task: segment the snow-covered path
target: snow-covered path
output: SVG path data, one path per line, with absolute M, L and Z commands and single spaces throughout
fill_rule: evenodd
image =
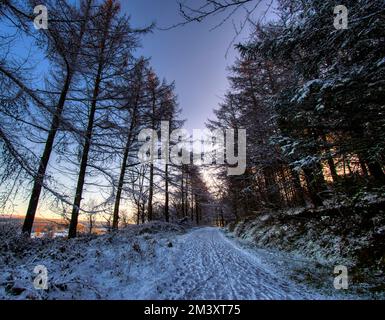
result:
M 158 287 L 161 294 L 161 299 L 249 299 L 316 299 L 321 297 L 306 292 L 304 288 L 281 278 L 263 264 L 257 256 L 241 248 L 231 240 L 225 237 L 218 228 L 198 228 L 183 236 L 180 240 L 173 263 L 175 268 L 169 276 L 167 281 L 163 281 Z
M 210 227 L 191 229 L 187 231 L 175 225 L 157 222 L 129 227 L 117 233 L 106 234 L 98 237 L 81 238 L 70 241 L 63 239 L 55 239 L 47 241 L 34 240 L 22 258 L 6 251 L 0 257 L 0 299 L 135 299 L 148 300 L 179 299 L 224 300 L 285 299 L 318 299 L 323 298 L 312 289 L 299 283 L 297 275 L 306 277 L 309 272 L 313 273 L 316 267 L 295 256 L 251 246 L 236 239 L 229 239 L 221 229 Z M 34 289 L 34 269 L 35 265 L 45 265 L 49 278 L 49 290 L 43 291 Z M 324 277 L 325 284 L 332 283 L 331 279 Z M 326 293 L 326 298 L 333 299 L 333 294 Z

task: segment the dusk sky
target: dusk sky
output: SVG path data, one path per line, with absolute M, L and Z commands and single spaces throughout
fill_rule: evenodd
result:
M 235 35 L 233 23 L 238 24 L 242 22 L 245 16 L 245 11 L 241 10 L 237 12 L 225 23 L 219 27 L 215 28 L 225 18 L 227 14 L 210 17 L 200 23 L 193 23 L 168 30 L 160 30 L 184 21 L 179 12 L 178 0 L 121 0 L 122 11 L 131 16 L 132 26 L 136 28 L 145 27 L 156 21 L 156 27 L 152 33 L 142 37 L 142 47 L 137 50 L 136 56 L 142 55 L 151 59 L 150 63 L 160 78 L 164 78 L 169 82 L 175 81 L 179 104 L 182 109 L 182 118 L 186 120 L 185 127 L 192 135 L 192 129 L 204 129 L 206 120 L 213 117 L 213 110 L 217 108 L 228 87 L 228 72 L 227 68 L 233 64 L 238 54 L 231 43 Z M 30 60 L 37 70 L 42 70 L 31 75 L 31 80 L 37 83 L 43 81 L 46 75 L 45 71 L 49 66 L 42 52 L 35 50 L 35 45 L 32 40 L 25 37 L 20 39 L 11 50 L 22 61 L 30 52 L 32 55 Z M 18 214 L 24 213 L 26 209 L 26 198 L 18 200 L 15 208 Z M 251 31 L 247 26 L 241 35 L 237 37 L 235 44 L 246 40 Z M 267 7 L 261 4 L 253 15 L 256 19 Z M 199 0 L 194 0 L 190 2 L 195 6 L 199 4 Z M 9 28 L 7 21 L 2 27 Z M 46 207 L 42 211 L 47 212 Z
M 165 31 L 155 29 L 153 33 L 144 37 L 143 46 L 139 53 L 152 58 L 151 64 L 156 70 L 160 77 L 164 77 L 169 81 L 175 81 L 180 105 L 183 109 L 183 118 L 187 119 L 186 128 L 190 131 L 195 128 L 199 129 L 204 128 L 205 121 L 212 116 L 212 110 L 218 106 L 228 86 L 227 77 L 227 67 L 232 65 L 238 53 L 232 45 L 226 56 L 227 50 L 235 34 L 232 20 L 239 25 L 246 12 L 240 11 L 223 25 L 211 31 L 225 16 L 212 17 L 200 23 L 194 23 Z M 179 8 L 176 0 L 122 0 L 123 11 L 131 15 L 133 26 L 137 27 L 147 25 L 155 20 L 159 28 L 164 28 L 175 24 L 183 20 L 179 13 Z M 243 41 L 250 32 L 250 28 L 246 28 L 242 36 L 237 38 L 236 42 Z M 266 8 L 262 4 L 254 15 L 256 16 Z M 200 1 L 193 1 L 196 6 Z

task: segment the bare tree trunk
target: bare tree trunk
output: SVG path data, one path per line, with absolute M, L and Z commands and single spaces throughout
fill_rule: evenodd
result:
M 47 137 L 43 154 L 40 160 L 37 176 L 35 177 L 31 195 L 26 215 L 22 229 L 22 232 L 31 235 L 33 224 L 45 176 L 46 171 L 52 151 L 54 142 L 61 120 L 61 116 L 63 111 L 67 96 L 73 76 L 73 72 L 67 60 L 65 60 L 66 64 L 66 76 L 57 107 L 56 108 L 52 121 L 50 130 Z M 93 0 L 88 0 L 85 11 L 84 19 L 80 29 L 78 47 L 74 49 L 77 50 L 73 63 L 76 64 L 77 62 L 79 52 L 84 35 L 86 31 L 88 21 Z
M 143 200 L 141 212 L 141 216 L 142 224 L 146 223 L 145 222 L 145 204 Z
M 194 221 L 194 195 L 192 187 L 191 189 L 191 203 L 190 208 L 191 212 L 190 213 L 191 217 L 191 221 Z
M 136 224 L 139 225 L 140 223 L 140 204 L 138 200 L 137 207 L 137 215 Z
M 274 172 L 272 168 L 264 168 L 263 170 L 265 181 L 265 187 L 267 195 L 267 198 L 270 204 L 274 206 L 278 206 L 281 202 L 281 197 L 279 193 L 279 188 L 277 185 Z
M 358 155 L 359 163 L 362 170 L 364 176 L 367 177 L 368 177 L 369 173 L 368 172 L 368 168 L 367 170 L 366 164 L 362 156 L 360 155 Z
M 185 194 L 184 184 L 184 175 L 183 166 L 182 168 L 182 172 L 181 187 L 182 203 L 182 215 L 184 218 L 185 214 L 185 199 L 184 192 Z
M 184 208 L 184 217 L 187 217 L 188 215 L 188 177 L 186 172 L 185 179 L 185 187 L 184 198 L 185 196 L 184 203 L 185 207 Z
M 327 159 L 328 166 L 331 174 L 332 179 L 334 183 L 338 182 L 339 178 L 334 161 L 332 155 L 328 154 Z M 328 143 L 327 136 L 326 134 L 322 132 L 321 135 L 323 140 L 326 146 Z M 329 147 L 327 147 L 325 151 L 328 152 L 330 152 L 331 151 Z
M 302 189 L 299 173 L 294 170 L 291 168 L 290 168 L 292 180 L 292 182 L 295 194 L 296 202 L 297 205 L 305 205 L 304 192 L 303 187 Z
M 168 222 L 169 222 L 169 180 L 168 182 L 169 176 L 168 178 L 169 172 L 168 173 L 169 167 L 169 166 L 166 162 L 165 169 L 165 204 L 164 209 L 165 221 Z
M 82 198 L 83 189 L 84 185 L 86 172 L 88 161 L 89 151 L 92 137 L 94 120 L 96 109 L 96 101 L 99 90 L 100 78 L 99 74 L 97 80 L 95 83 L 92 106 L 91 107 L 84 145 L 77 185 L 74 203 L 71 218 L 68 237 L 72 238 L 76 237 L 77 228 L 79 211 L 80 211 L 80 205 Z
M 90 213 L 89 222 L 89 234 L 92 234 L 93 228 L 93 217 Z
M 346 165 L 348 169 L 350 177 L 353 173 L 352 169 L 350 165 L 350 161 L 349 158 L 346 162 Z
M 150 222 L 153 218 L 153 188 L 154 182 L 153 184 L 154 176 L 154 167 L 153 160 L 154 160 L 152 157 L 150 167 L 149 189 L 148 208 L 147 207 L 148 212 L 148 219 Z M 153 88 L 152 97 L 152 116 L 151 120 L 152 130 L 155 130 L 155 118 L 156 98 L 156 88 Z M 152 156 L 153 158 L 153 154 L 154 150 L 152 150 Z
M 378 162 L 372 161 L 374 162 L 367 162 L 370 174 L 374 179 L 376 181 L 382 184 L 384 184 L 385 182 L 385 175 L 380 164 Z
M 119 212 L 121 197 L 126 169 L 129 151 L 130 139 L 130 137 L 129 137 L 126 144 L 123 157 L 119 179 L 116 196 L 114 208 L 113 217 L 112 229 L 116 230 L 118 229 L 119 221 Z
M 73 207 L 69 229 L 68 237 L 72 238 L 76 237 L 77 233 L 77 229 L 78 219 L 80 209 L 80 205 L 82 198 L 83 190 L 88 162 L 89 151 L 90 149 L 93 131 L 97 100 L 99 95 L 100 87 L 104 65 L 104 53 L 107 39 L 108 35 L 108 31 L 112 16 L 112 8 L 113 2 L 108 2 L 108 13 L 103 32 L 103 36 L 100 45 L 100 55 L 98 63 L 98 68 L 95 81 L 90 112 L 88 122 L 82 156 L 79 173 L 75 197 Z
M 337 173 L 336 167 L 334 163 L 334 161 L 332 157 L 328 157 L 328 159 L 327 160 L 331 175 L 334 183 L 338 182 L 339 178 L 338 174 Z
M 196 224 L 199 225 L 199 206 L 197 196 L 195 196 L 195 206 L 196 220 Z
M 132 132 L 135 125 L 135 119 L 136 118 L 132 119 L 128 134 L 122 162 L 121 167 L 120 175 L 117 189 L 117 193 L 115 201 L 113 216 L 113 222 L 112 226 L 113 230 L 117 230 L 118 229 L 119 221 L 119 211 L 121 199 L 122 191 L 124 183 L 124 179 L 126 172 L 128 158 L 129 154 L 129 150 L 131 145 L 132 136 Z M 136 117 L 136 112 L 134 112 L 134 117 Z
M 221 211 L 221 216 L 220 214 L 221 218 L 221 227 L 225 227 L 225 222 L 223 213 Z
M 154 170 L 154 166 L 152 162 L 150 165 L 150 169 L 149 188 L 149 193 L 148 206 L 147 211 L 148 209 L 148 219 L 150 222 L 153 218 L 153 188 Z
M 32 231 L 33 224 L 39 200 L 46 171 L 48 164 L 53 148 L 54 141 L 60 124 L 60 120 L 64 107 L 72 76 L 68 67 L 67 69 L 67 74 L 64 86 L 61 93 L 58 105 L 54 114 L 50 130 L 46 141 L 45 146 L 42 157 L 41 157 L 37 175 L 34 180 L 32 191 L 27 211 L 22 230 L 23 233 L 30 235 Z
M 323 202 L 320 193 L 325 190 L 324 185 L 325 187 L 325 182 L 323 177 L 322 172 L 319 171 L 322 169 L 317 166 L 317 168 L 309 168 L 303 169 L 305 175 L 306 181 L 308 188 L 308 192 L 311 200 L 314 206 L 318 207 L 323 205 Z

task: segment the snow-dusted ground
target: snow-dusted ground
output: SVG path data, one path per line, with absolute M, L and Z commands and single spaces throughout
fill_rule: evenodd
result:
M 173 262 L 175 270 L 168 279 L 161 284 L 161 298 L 170 299 L 219 299 L 230 300 L 237 299 L 241 300 L 268 299 L 318 299 L 324 297 L 310 292 L 303 287 L 283 278 L 261 261 L 260 257 L 239 246 L 233 241 L 224 236 L 222 230 L 207 227 L 196 229 L 181 237 L 179 241 L 178 250 Z
M 103 236 L 70 240 L 60 239 L 49 240 L 39 239 L 30 240 L 24 253 L 13 247 L 14 253 L 0 251 L 0 298 L 5 299 L 229 299 L 316 299 L 333 298 L 330 294 L 322 295 L 292 279 L 290 270 L 300 269 L 304 266 L 310 271 L 314 266 L 270 250 L 256 250 L 226 236 L 221 229 L 208 227 L 191 229 L 187 232 L 177 225 L 155 222 L 144 226 L 133 226 L 114 234 L 107 234 Z M 33 285 L 34 275 L 33 270 L 36 265 L 45 265 L 48 271 L 49 281 L 48 291 L 36 290 Z

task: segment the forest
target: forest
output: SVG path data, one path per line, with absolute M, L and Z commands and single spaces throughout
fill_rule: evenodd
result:
M 0 249 L 1 286 L 0 298 L 11 296 L 26 299 L 66 298 L 73 299 L 292 299 L 355 298 L 370 286 L 370 298 L 383 298 L 385 272 L 385 55 L 385 9 L 383 0 L 347 0 L 342 4 L 333 0 L 261 0 L 175 1 L 175 12 L 182 20 L 169 26 L 169 30 L 198 24 L 220 17 L 218 28 L 241 12 L 241 19 L 227 38 L 230 45 L 236 49 L 236 58 L 227 71 L 227 88 L 219 103 L 205 122 L 206 129 L 215 132 L 235 129 L 237 139 L 246 131 L 246 169 L 242 174 L 228 175 L 235 163 L 193 163 L 194 150 L 188 150 L 188 161 L 184 163 L 168 161 L 174 142 L 161 149 L 157 142 L 150 151 L 166 157 L 141 161 L 140 151 L 147 139 L 138 138 L 144 130 L 160 133 L 168 121 L 167 131 L 184 130 L 186 121 L 178 97 L 178 84 L 155 71 L 151 58 L 136 54 L 145 36 L 159 31 L 157 25 L 134 26 L 119 0 L 44 0 L 44 6 L 48 7 L 48 26 L 37 29 L 36 15 L 44 11 L 33 11 L 42 1 L 1 0 L 0 6 L 0 208 L 3 215 L 22 215 L 21 224 L 0 223 L 0 236 L 4 244 Z M 54 253 L 55 258 L 43 254 L 39 259 L 57 276 L 49 290 L 37 293 L 32 289 L 33 283 L 19 285 L 19 276 L 6 268 L 20 260 L 33 262 L 30 252 L 40 247 Z M 110 267 L 115 277 L 132 272 L 145 289 L 137 293 L 133 284 L 119 287 L 122 296 L 112 294 L 113 281 L 103 272 L 104 281 L 111 286 L 105 296 L 101 292 L 103 285 L 95 282 L 92 288 L 84 278 L 63 278 L 63 270 L 71 269 L 71 275 L 86 271 L 94 259 Z M 34 235 L 34 221 L 44 210 L 61 219 L 66 232 L 64 239 L 37 239 Z M 284 274 L 275 283 L 261 267 L 233 250 L 228 241 L 242 241 L 259 250 L 274 250 L 271 258 L 265 251 L 257 252 L 270 265 L 281 265 L 274 272 Z M 346 266 L 352 290 L 338 291 L 333 285 L 333 268 L 338 265 Z M 55 264 L 57 259 L 70 260 L 76 253 L 86 262 L 78 268 Z M 116 265 L 110 265 L 106 257 L 91 250 L 111 245 Z M 294 266 L 280 251 L 302 255 L 311 261 Z M 141 259 L 147 261 L 143 273 L 122 266 L 125 258 L 140 266 Z M 220 259 L 234 277 L 230 290 L 216 259 Z M 176 249 L 184 266 L 169 267 L 165 259 L 172 257 Z M 226 145 L 224 155 L 242 152 L 240 143 L 232 150 Z M 287 278 L 294 278 L 299 284 L 288 285 L 288 291 L 282 289 Z M 220 285 L 202 280 L 209 271 Z M 309 273 L 308 279 L 299 279 L 296 269 Z M 187 268 L 193 275 L 188 280 L 180 269 Z M 102 226 L 102 235 L 93 234 L 93 227 Z M 151 277 L 157 281 L 158 286 L 145 282 Z M 314 260 L 323 266 L 315 272 Z M 19 212 L 21 202 L 26 203 L 25 211 Z M 247 31 L 247 41 L 239 37 Z M 25 51 L 26 42 L 33 50 Z M 315 282 L 321 289 L 311 289 Z M 73 293 L 80 286 L 84 291 Z
M 152 31 L 153 25 L 138 30 L 131 26 L 129 17 L 121 13 L 119 2 L 110 0 L 100 4 L 90 0 L 82 2 L 78 9 L 66 1 L 53 1 L 50 5 L 50 27 L 36 34 L 33 30 L 30 14 L 37 2 L 32 1 L 24 5 L 7 1 L 2 6 L 3 19 L 10 19 L 17 29 L 14 34 L 2 36 L 1 81 L 2 120 L 1 131 L 1 202 L 3 210 L 9 210 L 13 203 L 27 189 L 29 200 L 22 231 L 31 235 L 35 215 L 42 197 L 49 201 L 53 211 L 60 213 L 69 223 L 69 237 L 76 237 L 79 214 L 91 221 L 96 215 L 103 216 L 111 229 L 118 229 L 120 214 L 122 202 L 130 202 L 136 217 L 129 217 L 139 224 L 159 218 L 169 221 L 170 207 L 174 208 L 175 216 L 182 217 L 194 214 L 194 219 L 199 220 L 199 203 L 205 199 L 204 184 L 196 168 L 189 166 L 176 166 L 151 163 L 141 163 L 138 159 L 139 142 L 137 137 L 142 128 L 160 129 L 161 121 L 169 121 L 171 129 L 179 128 L 183 125 L 173 84 L 161 79 L 153 70 L 148 59 L 134 56 L 134 51 L 140 44 L 140 37 Z M 32 62 L 19 61 L 17 55 L 13 56 L 10 50 L 21 33 L 42 50 L 48 61 L 49 76 L 37 82 L 31 75 Z M 98 200 L 91 197 L 95 190 L 102 195 Z M 155 194 L 161 194 L 160 198 L 156 201 Z M 42 73 L 39 67 L 35 72 Z

